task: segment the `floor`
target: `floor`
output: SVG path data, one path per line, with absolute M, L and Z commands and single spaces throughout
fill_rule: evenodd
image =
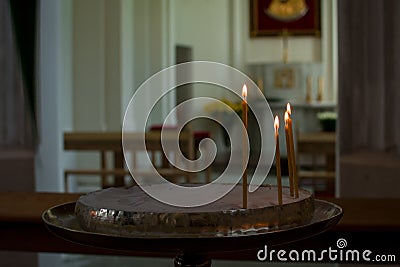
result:
M 173 267 L 173 259 L 165 258 L 152 258 L 132 257 L 110 256 L 79 255 L 69 254 L 42 254 L 39 258 L 40 267 L 51 267 L 55 266 L 62 267 L 88 267 L 107 266 L 111 267 L 115 266 L 120 267 L 142 266 L 163 267 Z M 282 267 L 302 266 L 307 267 L 313 267 L 317 266 L 316 264 L 306 263 L 276 263 L 249 261 L 238 261 L 216 260 L 212 260 L 212 267 L 240 267 L 244 266 L 248 267 L 259 266 Z M 322 264 L 322 266 L 337 266 L 334 264 Z M 317 265 L 321 267 L 321 264 Z

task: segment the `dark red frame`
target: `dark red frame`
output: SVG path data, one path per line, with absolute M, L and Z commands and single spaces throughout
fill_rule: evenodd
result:
M 270 17 L 263 11 L 268 7 L 272 0 L 250 0 L 250 36 L 252 37 L 281 35 L 286 29 L 288 35 L 310 35 L 318 37 L 321 37 L 320 14 L 320 0 L 306 0 L 309 9 L 305 16 L 295 21 L 289 22 L 280 21 Z

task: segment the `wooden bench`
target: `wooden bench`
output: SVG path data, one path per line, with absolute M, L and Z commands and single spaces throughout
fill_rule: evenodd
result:
M 113 186 L 118 187 L 125 186 L 124 177 L 131 174 L 125 167 L 124 160 L 124 156 L 122 146 L 122 132 L 72 132 L 68 133 L 64 133 L 64 149 L 67 151 L 95 151 L 100 153 L 100 169 L 68 169 L 64 170 L 64 175 L 65 191 L 68 192 L 68 178 L 72 175 L 87 175 L 100 176 L 102 181 L 102 188 Z M 177 169 L 167 162 L 163 161 L 162 166 L 155 166 L 155 154 L 162 151 L 161 136 L 161 132 L 146 132 L 145 136 L 147 153 L 150 153 L 151 159 L 159 174 L 168 179 L 172 179 L 178 177 L 185 177 L 187 182 L 191 182 L 192 173 L 187 172 Z M 179 135 L 180 148 L 190 159 L 194 159 L 193 144 L 193 139 L 191 135 L 187 133 L 183 133 Z M 129 137 L 134 142 L 141 142 L 143 137 L 143 133 L 129 133 Z M 114 164 L 113 168 L 109 169 L 107 162 L 107 152 L 112 152 Z M 163 140 L 175 142 L 175 133 L 169 132 L 163 136 Z M 110 175 L 114 175 L 114 183 L 108 184 L 106 178 Z M 145 176 L 150 174 L 147 171 L 139 172 L 136 173 Z M 136 159 L 134 157 L 132 166 L 136 167 Z

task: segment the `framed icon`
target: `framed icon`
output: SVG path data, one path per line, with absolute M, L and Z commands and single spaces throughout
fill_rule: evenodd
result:
M 270 36 L 274 36 L 286 34 L 291 35 L 309 35 L 319 37 L 321 33 L 320 18 L 320 0 L 250 0 L 250 37 Z

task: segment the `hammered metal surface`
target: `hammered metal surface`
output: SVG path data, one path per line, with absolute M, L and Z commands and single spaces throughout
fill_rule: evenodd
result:
M 323 232 L 331 228 L 338 223 L 342 216 L 342 209 L 338 206 L 332 203 L 315 199 L 315 209 L 311 221 L 303 225 L 292 227 L 278 227 L 265 232 L 243 232 L 234 236 L 217 236 L 212 237 L 199 235 L 198 237 L 179 235 L 176 236 L 172 235 L 156 237 L 148 237 L 138 236 L 126 237 L 113 234 L 106 234 L 89 232 L 84 230 L 80 227 L 75 214 L 75 202 L 69 203 L 54 207 L 44 212 L 42 218 L 49 230 L 55 234 L 63 238 L 71 241 L 93 246 L 123 250 L 132 250 L 145 252 L 166 251 L 191 250 L 200 252 L 221 251 L 233 251 L 246 249 L 257 248 L 265 244 L 271 245 L 276 245 L 306 238 Z
M 245 233 L 254 233 L 267 232 L 277 228 L 290 227 L 304 224 L 310 221 L 314 212 L 314 198 L 307 190 L 300 190 L 300 198 L 290 197 L 289 188 L 284 188 L 284 205 L 277 205 L 277 188 L 273 186 L 260 187 L 257 191 L 249 195 L 249 204 L 248 209 L 241 209 L 241 186 L 237 186 L 230 193 L 217 201 L 206 206 L 193 208 L 183 208 L 170 206 L 159 202 L 151 198 L 138 187 L 130 188 L 112 188 L 96 191 L 83 196 L 77 201 L 75 213 L 81 226 L 85 231 L 130 237 L 134 236 L 153 237 L 180 236 L 184 237 L 189 236 L 233 236 Z

